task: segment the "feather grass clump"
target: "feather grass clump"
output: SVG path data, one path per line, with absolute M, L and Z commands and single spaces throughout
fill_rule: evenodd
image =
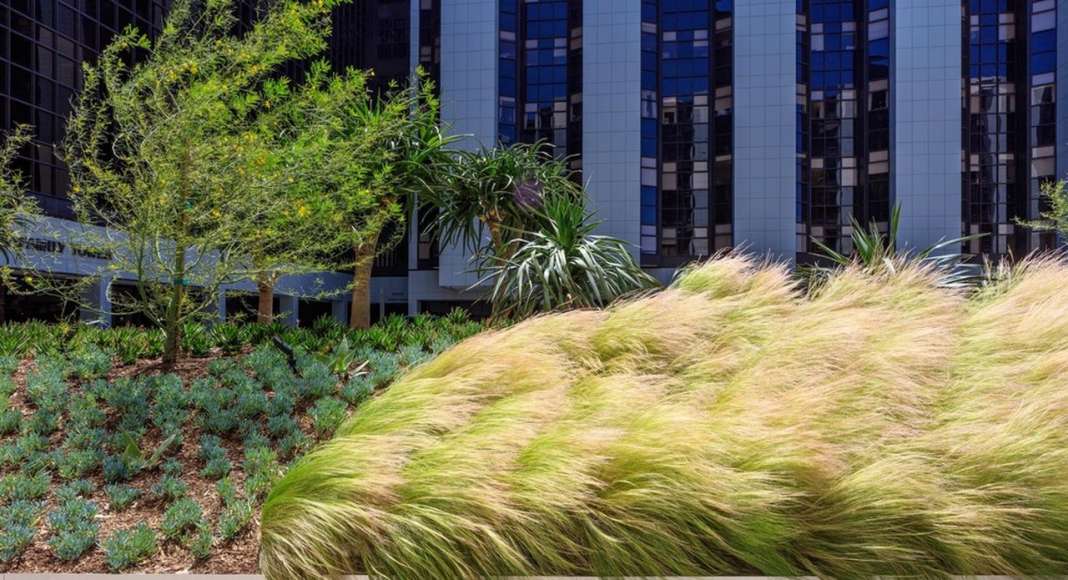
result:
M 475 336 L 416 369 L 353 415 L 332 440 L 309 454 L 275 487 L 263 508 L 261 568 L 271 579 L 332 577 L 357 571 L 394 578 L 460 578 L 531 575 L 665 576 L 723 575 L 915 576 L 1068 574 L 1068 291 L 1068 267 L 1053 260 L 1032 262 L 1000 284 L 968 298 L 939 287 L 933 272 L 911 266 L 881 277 L 845 269 L 807 296 L 800 293 L 784 268 L 724 257 L 689 271 L 670 290 L 598 312 L 582 311 L 536 318 L 509 329 Z

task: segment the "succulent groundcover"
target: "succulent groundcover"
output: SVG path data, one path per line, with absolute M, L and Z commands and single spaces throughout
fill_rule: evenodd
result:
M 801 290 L 783 267 L 726 257 L 691 270 L 666 291 L 599 311 L 579 311 L 536 318 L 510 328 L 476 335 L 410 372 L 342 425 L 333 439 L 307 455 L 275 486 L 262 510 L 261 568 L 270 579 L 325 577 L 361 571 L 400 579 L 551 574 L 612 576 L 749 574 L 820 575 L 1068 574 L 1068 267 L 1052 260 L 1029 263 L 969 293 L 940 287 L 936 272 L 906 265 L 882 276 L 847 268 L 813 289 Z

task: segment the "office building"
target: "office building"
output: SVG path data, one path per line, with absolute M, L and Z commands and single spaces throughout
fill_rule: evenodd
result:
M 440 89 L 443 120 L 456 132 L 471 136 L 462 147 L 542 140 L 581 174 L 604 233 L 630 241 L 641 264 L 665 280 L 680 266 L 735 247 L 795 263 L 813 262 L 818 242 L 848 253 L 853 220 L 887 227 L 894 206 L 902 207 L 901 242 L 911 249 L 966 235 L 983 234 L 958 248 L 968 258 L 1017 256 L 1056 244 L 1056 238 L 1020 226 L 1042 212 L 1041 184 L 1068 175 L 1068 4 L 1055 0 L 380 0 L 338 14 L 331 51 L 348 55 L 346 63 L 379 68 L 379 78 L 399 78 L 418 65 L 428 70 Z M 477 298 L 469 257 L 457 248 L 439 248 L 416 229 L 405 245 L 379 259 L 371 295 L 383 312 L 443 312 Z M 11 124 L 13 102 L 21 119 L 33 114 L 37 88 L 13 84 L 15 75 L 39 74 L 25 55 L 40 43 L 38 36 L 14 31 L 38 16 L 14 7 L 4 12 L 2 97 L 5 128 Z M 47 177 L 34 177 L 35 190 L 62 197 L 61 166 L 47 161 Z M 143 22 L 159 23 L 155 3 Z M 102 4 L 107 0 L 79 0 L 79 7 Z M 114 7 L 115 19 L 134 12 Z
M 1017 256 L 1052 246 L 1057 240 L 1018 225 L 1042 212 L 1041 183 L 1068 174 L 1068 5 L 1049 0 L 457 0 L 441 4 L 417 0 L 424 10 L 413 9 L 413 29 L 422 31 L 412 50 L 424 49 L 428 33 L 418 17 L 432 13 L 436 29 L 444 120 L 479 143 L 545 140 L 560 154 L 574 155 L 605 233 L 630 241 L 641 264 L 666 279 L 678 266 L 735 247 L 797 263 L 814 261 L 817 241 L 848 254 L 853 220 L 887 227 L 894 205 L 902 207 L 901 240 L 906 247 L 923 248 L 945 239 L 982 234 L 958 248 L 969 258 Z M 473 281 L 461 251 L 444 248 L 434 277 L 424 272 L 426 263 L 410 262 L 409 309 L 417 311 L 424 299 L 467 287 Z

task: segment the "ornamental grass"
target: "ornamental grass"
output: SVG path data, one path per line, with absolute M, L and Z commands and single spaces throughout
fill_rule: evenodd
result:
M 722 575 L 915 576 L 1068 574 L 1068 266 L 1051 259 L 1031 262 L 969 296 L 940 287 L 934 271 L 904 265 L 892 275 L 873 275 L 847 268 L 813 290 L 803 291 L 784 267 L 728 256 L 691 269 L 666 291 L 597 311 L 578 311 L 536 318 L 507 329 L 474 336 L 415 369 L 356 412 L 331 439 L 291 468 L 263 505 L 261 567 L 270 579 L 332 577 L 357 572 L 396 578 L 461 578 L 528 575 L 669 576 Z

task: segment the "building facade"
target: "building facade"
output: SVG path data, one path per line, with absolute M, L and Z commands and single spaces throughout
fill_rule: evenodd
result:
M 1043 211 L 1042 183 L 1068 176 L 1068 4 L 1055 0 L 458 0 L 441 3 L 417 0 L 423 9 L 413 9 L 414 52 L 433 44 L 445 120 L 476 144 L 546 141 L 560 154 L 573 155 L 605 233 L 630 241 L 641 264 L 666 279 L 681 265 L 733 247 L 795 263 L 814 261 L 818 242 L 848 254 L 854 220 L 887 228 L 895 205 L 901 208 L 900 240 L 909 248 L 924 248 L 945 239 L 981 235 L 958 248 L 968 258 L 1019 256 L 1057 244 L 1056 238 L 1019 226 Z M 415 313 L 428 295 L 436 302 L 452 292 L 457 300 L 472 281 L 461 253 L 445 247 L 438 262 L 410 260 L 409 309 Z
M 381 86 L 422 66 L 436 83 L 442 102 L 442 120 L 466 138 L 461 147 L 544 140 L 582 176 L 603 232 L 629 241 L 640 264 L 665 280 L 681 265 L 736 247 L 796 264 L 813 261 L 817 242 L 848 253 L 853 220 L 887 227 L 894 206 L 901 207 L 900 240 L 911 249 L 966 235 L 983 234 L 958 248 L 967 258 L 1017 256 L 1058 242 L 1018 225 L 1042 212 L 1041 184 L 1068 175 L 1068 4 L 1059 0 L 364 0 L 338 9 L 329 54 L 335 65 L 375 68 Z M 39 140 L 20 162 L 49 216 L 64 218 L 66 177 L 49 144 L 59 139 L 68 100 L 78 84 L 78 61 L 89 57 L 125 23 L 159 29 L 165 0 L 10 0 L 0 7 L 0 120 L 4 129 L 21 122 L 36 124 Z M 415 226 L 403 245 L 378 260 L 371 294 L 378 313 L 444 312 L 478 298 L 469 257 L 457 248 L 439 248 Z M 299 303 L 300 280 L 283 286 L 283 310 Z M 342 299 L 307 311 L 348 312 Z

